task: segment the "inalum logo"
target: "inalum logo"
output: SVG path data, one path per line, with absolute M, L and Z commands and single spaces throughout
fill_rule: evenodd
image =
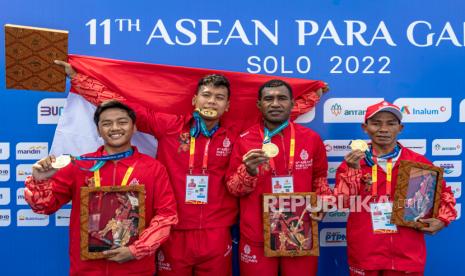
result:
M 452 102 L 451 98 L 399 98 L 393 102 L 394 104 L 401 107 L 401 111 L 403 114 L 402 122 L 425 122 L 429 123 L 434 122 L 445 122 L 449 120 L 451 116 L 451 112 Z

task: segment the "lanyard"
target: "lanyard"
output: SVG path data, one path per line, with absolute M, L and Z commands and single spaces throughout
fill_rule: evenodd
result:
M 91 157 L 81 156 L 73 157 L 72 159 L 76 160 L 93 161 L 98 161 L 89 169 L 81 168 L 79 169 L 84 170 L 94 172 L 99 170 L 106 162 L 106 161 L 113 160 L 119 160 L 130 156 L 134 153 L 132 147 L 131 149 L 125 152 L 97 157 Z
M 283 123 L 275 129 L 274 130 L 270 132 L 265 126 L 264 131 L 264 139 L 263 144 L 265 144 L 271 142 L 271 138 L 279 133 L 285 128 L 289 125 L 289 121 L 286 121 Z
M 192 174 L 194 168 L 195 148 L 195 144 L 196 138 L 192 135 L 190 141 L 189 160 L 189 174 Z M 208 164 L 208 158 L 209 146 L 211 139 L 209 138 L 206 143 L 204 150 L 202 165 L 202 174 L 205 174 L 207 170 Z
M 291 135 L 290 142 L 289 155 L 288 170 L 288 174 L 291 175 L 293 170 L 294 165 L 295 147 L 295 129 L 294 124 L 287 122 L 288 124 L 284 127 L 281 130 L 285 128 L 288 125 L 290 125 Z M 276 175 L 276 168 L 275 163 L 273 158 L 270 158 L 270 165 L 273 175 Z M 266 140 L 267 141 L 264 137 L 264 135 L 261 129 L 260 130 L 260 134 L 263 139 L 264 139 L 263 143 L 265 144 Z M 270 136 L 267 143 L 271 142 L 271 137 Z M 276 132 L 273 136 L 277 134 Z
M 374 163 L 372 167 L 372 195 L 373 197 L 377 197 L 378 193 L 377 188 L 378 181 L 377 170 L 378 164 L 376 154 L 374 149 L 372 147 L 373 154 L 372 159 Z M 392 157 L 391 157 L 387 159 L 386 170 L 386 195 L 389 197 L 391 193 L 392 174 L 392 170 L 393 166 Z M 398 154 L 398 150 L 397 152 L 396 156 Z
M 121 183 L 121 186 L 127 186 L 127 183 L 132 172 L 133 172 L 135 165 L 135 163 L 132 167 L 131 165 L 127 170 Z M 101 187 L 100 171 L 99 169 L 95 171 L 94 172 L 94 177 L 95 187 Z

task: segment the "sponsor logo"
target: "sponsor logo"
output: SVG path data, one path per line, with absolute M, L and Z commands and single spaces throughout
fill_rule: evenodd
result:
M 10 165 L 8 164 L 0 164 L 0 181 L 8 181 L 10 178 Z
M 42 142 L 21 142 L 16 145 L 16 159 L 19 160 L 38 160 L 47 156 L 48 152 L 48 143 Z
M 344 156 L 351 152 L 351 148 L 350 146 L 351 140 L 325 140 L 324 142 L 328 158 L 329 157 L 337 157 Z
M 465 122 L 465 99 L 463 100 L 462 100 L 460 104 L 460 109 L 459 107 L 460 111 L 459 120 L 461 122 Z
M 324 104 L 324 123 L 362 123 L 364 120 L 365 112 L 367 107 L 383 100 L 383 98 L 332 98 L 327 100 Z
M 58 226 L 69 226 L 71 209 L 59 209 L 55 214 L 55 225 Z
M 436 139 L 432 141 L 432 155 L 434 156 L 455 155 L 460 155 L 462 152 L 462 139 Z
M 400 144 L 409 149 L 419 154 L 424 155 L 425 155 L 427 150 L 426 147 L 426 139 L 402 139 L 398 140 Z
M 8 188 L 0 188 L 0 205 L 8 205 L 10 202 L 10 189 Z
M 461 197 L 462 182 L 447 182 L 446 185 L 450 187 L 453 193 L 455 198 L 457 199 Z
M 433 164 L 444 169 L 444 176 L 447 177 L 460 177 L 462 172 L 462 161 L 455 160 L 453 161 L 434 161 Z
M 32 174 L 32 164 L 21 164 L 16 166 L 16 181 L 21 181 L 21 182 L 26 180 L 27 176 L 31 176 Z
M 48 216 L 34 213 L 31 209 L 22 209 L 17 211 L 17 225 L 20 226 L 47 226 L 48 224 Z
M 294 122 L 302 124 L 309 123 L 313 121 L 315 117 L 315 108 L 313 108 L 313 109 L 297 117 L 295 121 Z
M 456 211 L 457 211 L 457 215 L 456 220 L 459 220 L 461 216 L 461 203 L 457 203 L 455 207 Z
M 0 143 L 0 160 L 5 160 L 9 158 L 10 154 L 10 143 Z
M 37 108 L 38 116 L 37 115 L 38 120 L 38 124 L 57 124 L 60 117 L 63 111 L 66 100 L 67 99 L 61 98 L 47 98 L 40 101 Z
M 325 247 L 332 247 L 345 246 L 347 245 L 346 236 L 346 229 L 344 228 L 325 228 L 321 230 L 320 235 L 320 246 Z
M 25 202 L 24 190 L 26 189 L 22 188 L 18 188 L 16 192 L 16 204 L 19 205 L 28 205 L 26 201 Z
M 342 162 L 328 162 L 328 179 L 333 179 L 335 178 L 337 169 L 341 163 Z
M 434 122 L 445 122 L 449 120 L 451 116 L 452 112 L 452 102 L 451 98 L 399 98 L 393 102 L 394 104 L 400 107 L 403 114 L 402 122 L 425 122 L 429 123 Z
M 11 210 L 7 209 L 0 209 L 0 227 L 5 227 L 10 225 L 11 223 Z
M 347 219 L 349 215 L 349 211 L 348 210 L 346 211 L 339 211 L 331 212 L 327 213 L 323 220 L 323 222 L 347 222 Z

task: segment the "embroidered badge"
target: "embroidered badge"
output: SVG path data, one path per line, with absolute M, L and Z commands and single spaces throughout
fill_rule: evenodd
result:
M 178 139 L 178 140 L 180 144 L 178 149 L 178 153 L 182 152 L 186 152 L 189 150 L 190 138 L 190 134 L 187 132 L 183 132 L 185 133 L 181 133 Z

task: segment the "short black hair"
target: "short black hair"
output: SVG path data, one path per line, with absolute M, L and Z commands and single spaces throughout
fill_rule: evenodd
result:
M 258 95 L 258 100 L 261 100 L 262 96 L 262 93 L 265 88 L 272 88 L 277 87 L 284 86 L 288 89 L 290 98 L 293 99 L 293 92 L 291 86 L 286 82 L 282 80 L 278 79 L 273 79 L 266 82 L 259 88 Z
M 207 86 L 211 85 L 215 87 L 219 87 L 223 86 L 227 88 L 227 95 L 229 99 L 230 97 L 230 83 L 228 79 L 224 76 L 219 74 L 209 74 L 211 75 L 207 75 L 199 80 L 197 87 L 197 93 L 199 92 L 201 87 L 203 86 Z
M 127 112 L 128 115 L 131 119 L 134 124 L 136 121 L 136 115 L 133 109 L 119 101 L 115 100 L 109 100 L 100 104 L 97 108 L 94 114 L 94 122 L 98 127 L 98 121 L 99 123 L 100 116 L 104 111 L 112 108 L 116 108 L 121 109 Z

